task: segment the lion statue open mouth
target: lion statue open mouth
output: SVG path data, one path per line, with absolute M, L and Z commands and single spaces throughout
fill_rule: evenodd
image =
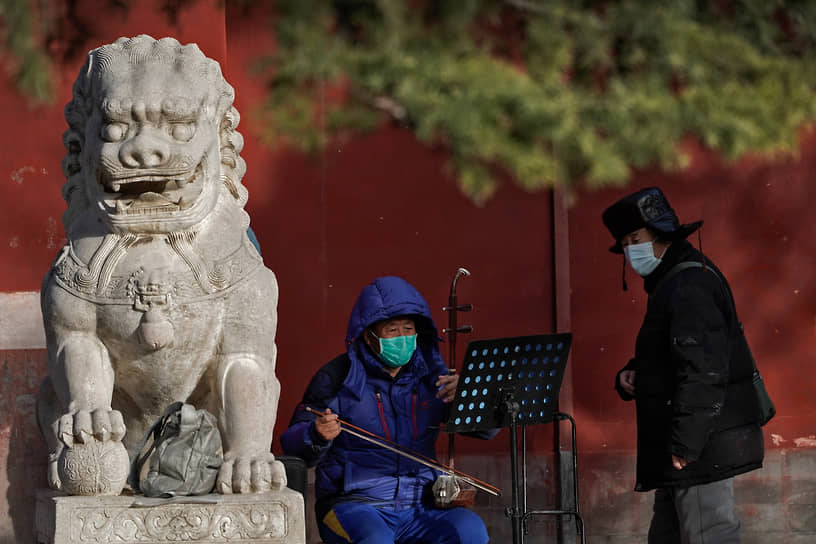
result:
M 171 38 L 157 40 L 145 35 L 118 41 L 91 51 L 74 85 L 73 99 L 66 107 L 66 121 L 63 195 L 68 205 L 63 221 L 68 241 L 44 279 L 41 296 L 48 351 L 49 376 L 42 386 L 38 407 L 39 420 L 49 447 L 49 485 L 73 494 L 119 494 L 127 475 L 127 458 L 146 429 L 173 401 L 186 401 L 217 415 L 224 445 L 224 459 L 215 488 L 221 493 L 258 492 L 281 488 L 287 482 L 282 464 L 269 452 L 281 385 L 275 377 L 277 282 L 246 235 L 250 220 L 244 209 L 248 194 L 241 182 L 245 169 L 232 87 L 223 79 L 218 63 L 204 56 L 195 44 L 183 45 Z M 93 476 L 69 468 L 82 463 L 99 465 Z

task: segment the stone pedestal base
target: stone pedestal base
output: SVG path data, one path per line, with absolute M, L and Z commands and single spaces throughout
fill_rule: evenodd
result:
M 147 543 L 187 542 L 196 543 L 230 543 L 305 544 L 305 521 L 303 496 L 287 487 L 279 492 L 227 495 L 214 494 L 197 497 L 180 497 L 173 499 L 152 499 L 141 496 L 70 496 L 49 490 L 38 490 L 36 500 L 35 525 L 36 542 L 40 544 Z

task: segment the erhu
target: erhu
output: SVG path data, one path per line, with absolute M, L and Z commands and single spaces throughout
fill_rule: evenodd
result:
M 473 310 L 473 304 L 459 304 L 456 292 L 456 285 L 460 276 L 471 276 L 467 269 L 459 267 L 451 282 L 448 303 L 442 310 L 448 312 L 448 327 L 443 329 L 443 333 L 447 334 L 449 374 L 456 374 L 456 342 L 458 333 L 472 333 L 472 325 L 458 325 L 458 312 L 468 312 Z M 450 501 L 443 501 L 441 497 L 435 497 L 437 506 L 445 508 L 457 506 L 471 507 L 475 499 L 476 489 L 459 489 L 454 500 Z M 448 466 L 452 468 L 455 462 L 455 433 L 450 433 L 448 441 Z

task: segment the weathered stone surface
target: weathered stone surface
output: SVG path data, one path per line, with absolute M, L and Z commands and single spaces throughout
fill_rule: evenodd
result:
M 736 499 L 738 502 L 736 506 L 737 515 L 741 523 L 742 531 L 750 532 L 754 531 L 764 533 L 784 533 L 788 528 L 788 523 L 786 518 L 784 505 L 778 503 L 774 504 L 766 503 L 754 503 L 743 500 L 742 496 L 736 494 Z
M 36 514 L 36 536 L 38 544 L 145 543 L 183 542 L 198 543 L 228 543 L 305 544 L 303 498 L 300 494 L 287 488 L 275 492 L 238 495 L 208 495 L 197 497 L 185 497 L 169 502 L 165 499 L 148 499 L 138 496 L 70 496 L 50 490 L 40 490 L 37 495 Z
M 186 401 L 217 416 L 224 446 L 224 459 L 215 488 L 222 493 L 262 492 L 283 487 L 286 481 L 284 467 L 269 453 L 280 390 L 275 374 L 278 283 L 247 236 L 249 217 L 243 209 L 249 195 L 241 183 L 245 168 L 232 87 L 223 79 L 218 63 L 204 56 L 195 44 L 183 45 L 171 38 L 139 36 L 92 49 L 74 85 L 74 94 L 64 113 L 69 126 L 63 137 L 67 152 L 62 165 L 67 180 L 62 192 L 69 206 L 62 218 L 68 240 L 44 280 L 42 296 L 49 374 L 39 395 L 39 422 L 49 448 L 49 483 L 52 488 L 85 495 L 120 493 L 128 466 L 120 461 L 132 452 L 146 429 L 175 401 Z
M 38 292 L 22 292 L 18 293 L 0 293 L 0 350 L 12 350 L 39 349 L 45 347 L 45 337 L 42 325 L 42 320 Z

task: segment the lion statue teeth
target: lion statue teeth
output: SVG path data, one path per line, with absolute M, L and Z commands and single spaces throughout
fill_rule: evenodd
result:
M 62 164 L 67 179 L 62 192 L 68 207 L 62 218 L 68 241 L 44 278 L 41 299 L 47 341 L 49 374 L 41 388 L 37 415 L 49 448 L 49 485 L 72 494 L 119 494 L 124 486 L 128 456 L 151 423 L 174 401 L 187 401 L 218 416 L 225 457 L 215 487 L 221 494 L 277 490 L 286 485 L 284 466 L 269 453 L 281 387 L 275 375 L 278 283 L 247 236 L 249 218 L 244 209 L 248 194 L 241 182 L 245 170 L 233 89 L 224 79 L 217 62 L 204 56 L 195 44 L 182 45 L 171 37 L 158 40 L 144 35 L 122 39 L 89 52 L 64 113 L 69 127 L 63 138 L 67 153 Z M 84 463 L 97 463 L 91 470 L 66 469 Z

